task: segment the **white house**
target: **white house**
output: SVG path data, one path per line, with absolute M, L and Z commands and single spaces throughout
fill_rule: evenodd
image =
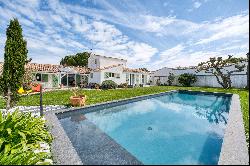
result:
M 127 60 L 116 58 L 103 56 L 92 54 L 91 54 L 88 60 L 88 68 L 90 68 L 89 80 L 87 81 L 90 83 L 96 83 L 101 84 L 103 81 L 108 80 L 112 80 L 118 84 L 126 83 L 133 86 L 138 85 L 145 85 L 148 83 L 149 79 L 149 73 L 143 70 L 127 68 L 126 66 Z
M 25 69 L 33 74 L 33 82 L 41 83 L 43 87 L 48 89 L 52 88 L 67 87 L 72 87 L 77 86 L 84 82 L 87 83 L 97 83 L 101 85 L 103 81 L 108 80 L 112 80 L 119 85 L 123 83 L 127 83 L 129 85 L 133 86 L 146 85 L 149 81 L 149 73 L 143 70 L 127 68 L 126 66 L 127 60 L 122 59 L 91 54 L 88 60 L 88 67 L 75 67 L 71 66 L 65 67 L 60 65 L 29 63 L 25 66 Z M 3 69 L 3 64 L 4 63 L 0 62 L 0 75 Z

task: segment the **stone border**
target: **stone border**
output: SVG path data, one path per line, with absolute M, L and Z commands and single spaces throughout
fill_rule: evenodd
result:
M 222 146 L 219 160 L 218 164 L 221 165 L 248 165 L 249 161 L 249 157 L 248 150 L 243 122 L 243 118 L 241 108 L 239 95 L 233 94 L 230 107 L 228 122 L 225 132 Z
M 105 102 L 76 108 L 71 108 L 59 110 L 45 112 L 45 117 L 48 121 L 48 125 L 54 138 L 52 145 L 52 153 L 56 164 L 64 164 L 68 165 L 72 164 L 76 164 L 80 165 L 83 164 L 81 160 L 73 146 L 64 130 L 59 121 L 59 117 L 67 114 L 77 113 L 84 111 L 84 113 L 92 112 L 99 108 L 99 109 L 103 108 L 116 106 L 147 99 L 164 95 L 168 93 L 177 92 L 186 92 L 207 94 L 232 96 L 232 98 L 230 106 L 228 123 L 226 128 L 218 164 L 220 165 L 235 164 L 249 164 L 249 159 L 248 152 L 244 129 L 243 120 L 240 103 L 239 96 L 234 94 L 229 93 L 215 92 L 198 91 L 186 90 L 173 90 L 154 94 L 145 95 L 124 99 Z
M 60 123 L 56 115 L 52 112 L 45 112 L 45 117 L 47 121 L 46 122 L 53 137 L 52 145 L 51 148 L 54 164 L 59 165 L 83 165 L 82 161 L 81 160 L 73 146 L 71 142 Z

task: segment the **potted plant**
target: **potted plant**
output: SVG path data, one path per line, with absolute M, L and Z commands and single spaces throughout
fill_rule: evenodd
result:
M 42 86 L 38 83 L 33 83 L 31 84 L 32 90 L 32 91 L 36 92 L 40 92 L 40 86 Z
M 96 83 L 95 82 L 94 88 L 98 90 L 100 90 L 100 85 Z
M 78 89 L 72 89 L 72 91 L 74 95 L 75 96 L 71 96 L 70 98 L 70 102 L 72 106 L 85 106 L 86 96 L 87 95 L 80 95 Z

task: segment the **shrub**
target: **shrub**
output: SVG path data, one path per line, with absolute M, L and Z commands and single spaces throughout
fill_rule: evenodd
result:
M 127 88 L 128 86 L 128 84 L 126 83 L 121 83 L 121 84 L 117 86 L 120 88 Z
M 185 74 L 181 74 L 178 79 L 179 83 L 183 86 L 188 87 L 192 86 L 190 85 L 194 83 L 197 81 L 196 75 L 187 73 L 183 73 Z
M 89 88 L 94 89 L 99 89 L 100 87 L 100 85 L 96 83 L 89 83 Z
M 102 82 L 101 88 L 104 89 L 116 89 L 118 85 L 113 81 L 111 80 L 106 80 Z
M 45 121 L 41 118 L 32 117 L 30 113 L 21 113 L 16 111 L 11 114 L 4 115 L 0 112 L 0 165 L 23 165 L 46 164 L 44 161 L 45 159 L 50 157 L 50 154 L 46 152 L 39 152 L 40 147 L 40 143 L 51 143 L 52 139 L 50 133 L 46 130 L 45 125 Z
M 27 83 L 23 83 L 23 88 L 26 92 L 27 91 L 32 89 L 31 85 Z
M 171 86 L 175 78 L 174 74 L 173 73 L 169 73 L 168 80 L 167 81 L 169 86 Z

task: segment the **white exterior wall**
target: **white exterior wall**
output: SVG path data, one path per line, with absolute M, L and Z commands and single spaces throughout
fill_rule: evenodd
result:
M 213 74 L 209 73 L 205 73 L 205 71 L 197 72 L 196 71 L 198 70 L 194 69 L 178 69 L 166 68 L 167 67 L 160 69 L 151 74 L 151 80 L 153 85 L 155 85 L 157 80 L 160 79 L 160 83 L 163 84 L 167 84 L 168 77 L 170 72 L 174 74 L 175 78 L 175 80 L 173 83 L 173 85 L 180 85 L 178 82 L 178 76 L 185 73 L 195 74 L 197 77 L 197 82 L 192 85 L 194 86 L 198 86 L 217 87 L 221 87 L 221 86 L 217 81 L 216 77 Z M 246 76 L 247 68 L 248 63 L 244 63 L 246 64 L 246 68 L 245 66 L 244 71 L 235 73 L 232 76 L 231 74 L 232 87 L 241 88 L 243 88 L 247 86 L 247 74 Z M 234 66 L 229 66 L 224 68 L 224 73 L 226 69 L 227 70 L 230 71 L 235 69 Z
M 88 67 L 92 69 L 102 68 L 105 67 L 113 65 L 123 64 L 123 66 L 126 66 L 126 62 L 128 61 L 119 59 L 114 58 L 110 58 L 96 55 L 90 55 L 90 57 L 88 59 Z M 97 63 L 95 65 L 95 59 Z
M 208 75 L 204 76 L 197 76 L 197 82 L 192 85 L 196 86 L 200 86 L 215 87 L 221 87 L 221 86 L 217 81 L 215 76 L 213 75 Z M 242 75 L 238 75 L 236 74 L 231 76 L 232 86 L 233 87 L 239 88 L 243 88 L 247 86 L 247 76 L 246 74 Z
M 92 71 L 89 75 L 88 83 L 94 83 L 101 84 L 101 78 L 100 80 L 101 76 L 101 73 L 99 72 L 93 72 Z M 91 78 L 91 73 L 93 74 L 93 78 Z
M 102 82 L 106 80 L 111 80 L 118 84 L 118 85 L 122 83 L 125 83 L 126 81 L 126 74 L 124 77 L 123 70 L 122 66 L 117 66 L 119 67 L 109 68 L 111 69 L 102 70 L 100 73 L 100 81 Z M 120 74 L 120 78 L 111 77 L 109 78 L 105 78 L 105 73 L 108 72 Z

